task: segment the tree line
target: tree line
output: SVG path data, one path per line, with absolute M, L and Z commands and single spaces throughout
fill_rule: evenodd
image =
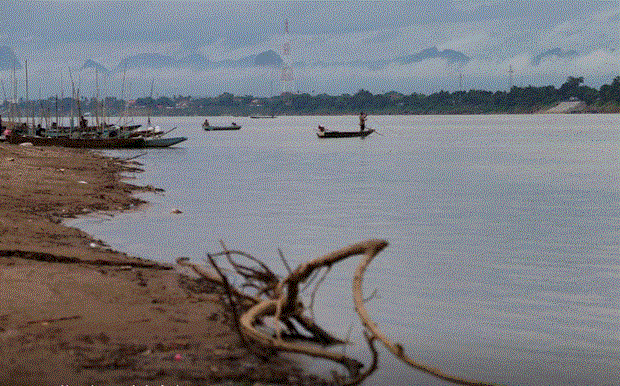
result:
M 571 77 L 557 89 L 554 85 L 537 87 L 533 86 L 522 87 L 514 86 L 508 91 L 494 91 L 474 90 L 453 92 L 441 91 L 428 95 L 414 93 L 407 95 L 392 91 L 384 94 L 374 94 L 361 88 L 357 93 L 334 96 L 325 94 L 313 95 L 306 93 L 285 93 L 273 97 L 236 96 L 230 93 L 224 93 L 215 97 L 196 97 L 179 95 L 141 98 L 131 101 L 108 97 L 101 100 L 85 98 L 79 99 L 79 113 L 74 99 L 53 97 L 37 101 L 20 101 L 15 104 L 5 100 L 0 111 L 4 114 L 27 116 L 31 115 L 51 117 L 84 113 L 92 115 L 109 116 L 136 115 L 171 116 L 213 116 L 224 115 L 241 116 L 264 115 L 333 115 L 356 114 L 362 111 L 371 114 L 475 114 L 502 113 L 535 113 L 552 107 L 563 101 L 576 100 L 584 102 L 583 112 L 620 112 L 620 76 L 615 78 L 610 85 L 602 85 L 598 90 L 583 84 L 583 77 Z

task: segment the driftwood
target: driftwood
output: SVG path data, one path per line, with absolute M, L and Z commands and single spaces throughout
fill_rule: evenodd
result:
M 347 370 L 348 376 L 334 375 L 335 383 L 341 385 L 355 385 L 361 383 L 377 369 L 378 355 L 374 345 L 378 340 L 393 354 L 402 361 L 416 369 L 436 377 L 456 384 L 476 386 L 492 386 L 491 384 L 468 380 L 446 374 L 439 370 L 415 361 L 405 353 L 402 346 L 389 340 L 370 317 L 364 305 L 368 299 L 364 299 L 362 285 L 365 271 L 376 255 L 389 244 L 384 240 L 373 239 L 351 245 L 302 264 L 292 271 L 280 251 L 280 256 L 288 272 L 286 277 L 281 278 L 273 272 L 260 260 L 242 251 L 230 250 L 222 243 L 223 252 L 208 255 L 208 259 L 215 272 L 210 271 L 183 258 L 178 260 L 178 264 L 190 267 L 200 276 L 222 287 L 235 319 L 235 327 L 242 341 L 254 352 L 260 353 L 253 345 L 259 345 L 263 350 L 291 352 L 329 360 L 339 364 Z M 318 287 L 333 265 L 354 255 L 363 255 L 355 272 L 353 280 L 353 294 L 355 309 L 365 329 L 364 335 L 372 356 L 372 363 L 365 369 L 361 362 L 342 353 L 329 350 L 329 346 L 347 343 L 317 325 L 312 317 L 305 314 L 308 309 L 300 299 L 300 294 L 319 274 L 322 269 L 327 270 L 314 286 L 311 307 Z M 242 284 L 231 285 L 227 275 L 241 277 Z M 226 270 L 217 259 L 224 257 L 230 269 Z M 263 328 L 270 321 L 272 329 Z M 312 341 L 315 345 L 302 344 Z

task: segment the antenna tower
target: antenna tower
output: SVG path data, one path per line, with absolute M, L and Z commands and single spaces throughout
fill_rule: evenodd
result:
M 509 71 L 508 69 L 509 77 L 509 92 L 511 91 L 514 85 L 514 71 L 511 64 L 510 66 L 509 64 Z
M 283 60 L 281 76 L 282 86 L 282 93 L 291 92 L 292 88 L 293 76 L 293 72 L 291 66 L 290 49 L 291 43 L 289 33 L 289 23 L 287 18 L 285 21 L 285 25 L 284 42 L 282 48 L 282 58 Z

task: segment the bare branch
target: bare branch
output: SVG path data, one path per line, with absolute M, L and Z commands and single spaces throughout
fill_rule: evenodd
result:
M 464 379 L 446 374 L 440 370 L 417 362 L 405 354 L 402 345 L 390 341 L 379 329 L 376 323 L 370 317 L 364 305 L 364 300 L 362 290 L 363 276 L 367 267 L 374 258 L 378 251 L 385 247 L 387 243 L 383 245 L 378 244 L 375 249 L 369 249 L 360 262 L 355 272 L 353 283 L 353 292 L 355 308 L 364 327 L 371 333 L 373 337 L 381 341 L 387 349 L 391 352 L 398 358 L 412 367 L 436 377 L 457 384 L 471 386 L 493 386 L 492 384 L 469 380 Z
M 280 300 L 264 300 L 253 307 L 240 317 L 240 324 L 243 329 L 244 333 L 252 339 L 267 347 L 282 351 L 304 354 L 309 356 L 327 359 L 340 364 L 346 368 L 352 377 L 357 377 L 362 366 L 360 362 L 341 354 L 334 352 L 309 346 L 305 346 L 274 339 L 258 331 L 254 326 L 257 320 L 265 316 L 276 314 L 277 304 Z
M 302 264 L 288 276 L 285 280 L 281 281 L 276 290 L 276 294 L 282 294 L 285 287 L 287 290 L 285 306 L 283 309 L 284 314 L 294 308 L 298 295 L 298 284 L 304 281 L 317 269 L 323 267 L 328 267 L 351 256 L 365 253 L 379 248 L 375 254 L 386 246 L 387 242 L 383 240 L 370 240 L 351 245 L 323 256 Z
M 292 271 L 288 263 L 285 258 L 281 249 L 279 248 L 278 247 L 278 251 L 280 258 L 282 261 L 284 265 L 287 270 L 288 273 L 290 274 Z
M 330 360 L 343 366 L 349 373 L 347 378 L 334 373 L 334 382 L 343 385 L 358 385 L 374 372 L 378 365 L 378 354 L 374 343 L 379 339 L 392 354 L 412 367 L 441 379 L 462 385 L 477 386 L 492 386 L 491 384 L 468 380 L 445 374 L 439 370 L 416 362 L 406 355 L 402 346 L 389 340 L 378 328 L 365 309 L 365 303 L 378 296 L 376 288 L 367 299 L 363 297 L 363 277 L 367 267 L 378 253 L 388 245 L 386 240 L 373 239 L 351 245 L 302 264 L 292 271 L 285 260 L 281 250 L 277 250 L 289 274 L 283 280 L 276 275 L 260 260 L 244 252 L 228 249 L 220 239 L 223 252 L 208 255 L 211 264 L 217 273 L 211 272 L 198 265 L 189 263 L 187 259 L 179 259 L 178 264 L 190 267 L 199 275 L 221 286 L 225 289 L 236 323 L 236 327 L 243 342 L 254 351 L 250 341 L 256 343 L 269 350 L 291 352 Z M 344 350 L 340 353 L 323 348 L 299 344 L 300 341 L 309 341 L 327 346 L 346 343 L 315 324 L 313 310 L 316 296 L 320 287 L 334 264 L 355 255 L 363 255 L 353 277 L 353 294 L 356 311 L 365 329 L 364 335 L 372 355 L 372 364 L 362 372 L 363 364 L 345 354 Z M 304 285 L 302 291 L 309 287 L 319 277 L 313 288 L 309 307 L 305 307 L 299 298 L 300 288 Z M 224 255 L 234 270 L 226 276 L 215 259 Z M 273 329 L 269 332 L 256 328 L 264 322 L 265 318 L 272 318 L 274 322 Z M 237 286 L 233 286 L 228 282 L 232 274 L 244 281 Z M 304 327 L 306 335 L 297 330 L 299 326 Z M 246 293 L 242 289 L 253 290 L 253 296 Z M 309 309 L 312 317 L 303 314 Z M 246 310 L 240 316 L 240 310 Z
M 363 333 L 372 355 L 372 362 L 370 366 L 365 371 L 361 373 L 355 378 L 353 378 L 346 382 L 342 383 L 343 386 L 351 386 L 360 384 L 377 369 L 378 363 L 378 352 L 374 346 L 374 342 L 377 338 L 373 336 L 366 330 Z
M 221 270 L 218 269 L 216 274 L 205 269 L 201 266 L 197 264 L 189 262 L 188 258 L 181 258 L 177 260 L 177 264 L 191 268 L 195 273 L 204 278 L 224 288 L 227 284 L 227 280 L 225 280 L 223 275 L 221 274 Z M 236 297 L 246 300 L 252 304 L 256 304 L 261 300 L 238 290 L 234 286 L 229 286 L 230 291 L 232 291 Z
M 235 329 L 238 333 L 241 340 L 244 346 L 250 348 L 250 347 L 243 333 L 239 324 L 239 319 L 238 315 L 237 302 L 234 301 L 233 296 L 233 292 L 225 275 L 223 275 L 216 263 L 211 255 L 207 254 L 209 260 L 214 268 L 222 279 L 229 301 L 230 307 L 234 317 L 234 321 Z
M 320 286 L 323 282 L 331 270 L 331 266 L 328 266 L 324 274 L 320 277 L 311 294 L 311 299 L 309 307 L 311 314 L 311 315 L 314 320 L 314 305 L 316 294 L 317 293 Z

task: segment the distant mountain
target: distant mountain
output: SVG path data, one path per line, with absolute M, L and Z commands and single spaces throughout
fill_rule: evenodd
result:
M 181 59 L 177 61 L 177 66 L 182 67 L 199 68 L 204 69 L 217 67 L 216 63 L 209 60 L 203 56 L 197 53 L 194 53 Z
M 421 62 L 428 59 L 444 59 L 450 64 L 465 64 L 470 61 L 470 58 L 464 54 L 458 51 L 447 49 L 440 51 L 435 47 L 432 47 L 425 49 L 418 53 L 411 55 L 397 58 L 396 61 L 400 63 L 405 64 Z
M 138 67 L 151 68 L 155 68 L 178 67 L 177 61 L 173 58 L 169 56 L 161 54 L 155 53 L 144 53 L 133 56 L 126 57 L 119 63 L 116 69 L 119 71 Z
M 283 62 L 282 58 L 272 50 L 249 56 L 236 60 L 211 61 L 198 53 L 194 53 L 180 59 L 176 59 L 170 56 L 156 53 L 147 53 L 139 54 L 134 56 L 126 57 L 120 62 L 116 68 L 117 71 L 139 67 L 148 68 L 178 68 L 207 69 L 226 67 L 242 67 L 265 66 L 280 66 Z
M 89 59 L 90 60 L 86 60 L 86 61 L 81 68 L 81 70 L 83 70 L 91 68 L 98 72 L 99 73 L 106 74 L 106 75 L 111 73 L 111 71 L 104 66 L 99 63 Z
M 0 71 L 7 70 L 12 70 L 13 68 L 17 69 L 21 69 L 22 67 L 19 61 L 11 48 L 7 46 L 0 46 Z
M 257 55 L 255 56 L 254 63 L 255 66 L 280 66 L 283 64 L 283 60 L 274 50 L 270 50 Z
M 565 51 L 560 48 L 553 48 L 555 49 L 550 49 L 538 55 L 532 59 L 532 64 L 537 67 L 543 61 L 547 59 L 554 58 L 566 58 L 570 59 L 578 56 L 577 51 L 573 50 L 569 50 Z

